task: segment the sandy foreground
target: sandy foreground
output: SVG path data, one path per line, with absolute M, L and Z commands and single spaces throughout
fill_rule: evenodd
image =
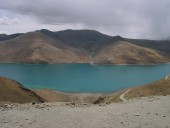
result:
M 59 102 L 54 103 L 32 104 L 19 104 L 5 105 L 1 105 L 0 110 L 0 128 L 59 128 L 170 128 L 170 96 L 158 96 L 156 97 L 146 97 L 135 99 L 130 100 L 126 102 L 120 103 L 113 103 L 108 105 L 104 104 L 97 105 L 87 104 L 63 103 Z

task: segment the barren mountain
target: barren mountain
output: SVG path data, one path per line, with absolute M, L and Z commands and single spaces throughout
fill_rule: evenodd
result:
M 52 32 L 48 30 L 42 29 L 40 32 L 54 39 L 58 39 L 60 40 L 65 44 L 82 50 L 90 54 L 90 55 L 95 53 L 101 49 L 103 45 L 106 45 L 111 42 L 113 37 L 109 36 L 93 30 L 65 30 L 56 32 Z
M 14 39 L 8 40 L 1 43 L 0 44 L 0 61 L 3 62 L 10 62 L 29 63 L 83 63 L 87 62 L 87 55 L 82 51 L 73 47 L 62 44 L 62 42 L 58 40 L 54 40 L 50 38 L 39 32 L 31 32 L 22 35 Z
M 153 40 L 139 39 L 125 39 L 125 41 L 127 41 L 139 46 L 140 46 L 153 49 L 155 50 L 160 51 L 169 55 L 170 55 L 170 40 Z
M 159 41 L 139 40 L 135 40 L 123 38 L 119 36 L 112 37 L 93 30 L 67 30 L 56 32 L 52 32 L 48 30 L 43 29 L 38 31 L 23 34 L 3 35 L 5 34 L 0 35 L 3 41 L 0 41 L 0 62 L 6 62 L 29 63 L 84 63 L 107 64 L 156 64 L 165 63 L 170 61 L 170 54 L 169 49 L 170 41 Z
M 12 39 L 17 37 L 23 34 L 19 33 L 17 33 L 15 34 L 8 35 L 4 34 L 0 34 L 0 41 L 3 41 Z
M 168 61 L 168 56 L 158 51 L 152 49 L 146 48 L 132 44 L 128 42 L 124 41 L 119 41 L 114 44 L 109 45 L 101 50 L 94 58 L 94 63 L 105 64 L 151 64 L 164 63 Z

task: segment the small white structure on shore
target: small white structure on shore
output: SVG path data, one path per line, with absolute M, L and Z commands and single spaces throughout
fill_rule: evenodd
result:
M 168 75 L 165 77 L 166 81 L 169 77 L 169 75 Z

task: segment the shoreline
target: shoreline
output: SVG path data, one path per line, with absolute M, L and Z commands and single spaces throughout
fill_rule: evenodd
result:
M 89 63 L 91 62 L 87 63 L 82 63 L 84 62 L 80 63 L 82 62 L 74 63 L 65 62 L 59 63 L 26 63 L 12 62 L 0 62 L 0 64 L 18 64 L 33 65 L 48 65 L 63 64 L 88 64 L 92 66 L 156 66 L 170 64 L 170 62 L 161 63 L 155 64 L 101 64 Z
M 109 95 L 118 93 L 126 91 L 136 87 L 139 87 L 147 85 L 157 81 L 160 80 L 159 78 L 158 80 L 151 82 L 150 82 L 146 84 L 140 85 L 136 85 L 128 87 L 115 90 L 107 91 L 102 91 L 104 92 L 99 91 L 95 92 L 95 91 L 86 92 L 82 91 L 84 92 L 78 91 L 71 91 L 57 90 L 49 88 L 30 88 L 19 82 L 17 83 L 19 83 L 25 87 L 26 88 L 33 91 L 40 90 L 48 90 L 58 93 L 74 95 L 82 94 L 95 95 L 99 95 L 97 94 L 104 95 Z M 165 76 L 161 78 L 161 79 L 165 79 L 169 78 L 169 75 L 165 75 Z M 0 77 L 10 79 L 16 81 L 15 79 L 7 78 L 9 77 L 0 76 Z
M 155 81 L 145 85 L 140 85 L 133 87 L 129 87 L 112 92 L 102 93 L 96 93 L 82 92 L 84 93 L 78 92 L 64 92 L 53 90 L 49 90 L 51 91 L 60 94 L 65 95 L 69 97 L 75 96 L 79 99 L 81 99 L 81 103 L 84 103 L 88 98 L 93 100 L 89 100 L 94 104 L 101 104 L 99 103 L 110 104 L 112 101 L 112 103 L 123 102 L 128 101 L 129 99 L 145 97 L 159 96 L 163 96 L 170 95 L 170 79 L 169 77 L 165 77 L 157 81 Z M 83 100 L 84 98 L 85 100 Z M 163 91 L 160 91 L 161 90 Z
M 0 97 L 2 102 L 4 101 L 18 103 L 33 102 L 37 102 L 41 103 L 46 102 L 68 102 L 81 103 L 100 104 L 104 103 L 105 104 L 115 103 L 129 100 L 130 99 L 143 97 L 158 96 L 163 96 L 170 95 L 170 79 L 168 76 L 166 80 L 165 76 L 163 79 L 154 82 L 146 85 L 141 85 L 139 86 L 122 89 L 113 92 L 105 93 L 98 93 L 72 92 L 67 92 L 59 91 L 48 89 L 38 89 L 30 90 L 29 88 L 25 88 L 23 85 L 16 81 L 5 78 L 1 78 L 1 82 L 0 87 L 2 86 L 1 94 L 2 96 Z M 18 98 L 17 94 L 24 96 L 26 97 L 24 98 L 19 96 Z M 10 84 L 12 85 L 10 88 Z M 27 96 L 27 100 L 25 99 Z M 20 93 L 15 93 L 18 92 Z

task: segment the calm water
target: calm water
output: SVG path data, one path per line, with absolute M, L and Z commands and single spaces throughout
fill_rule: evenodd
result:
M 25 87 L 33 89 L 46 88 L 62 91 L 69 92 L 110 92 L 134 86 L 141 85 L 152 82 L 159 79 L 164 77 L 170 73 L 170 64 L 161 65 L 155 66 L 94 66 L 87 64 L 54 64 L 50 65 L 42 64 L 31 65 L 25 64 L 0 64 L 0 76 L 10 78 L 16 80 L 25 86 Z

